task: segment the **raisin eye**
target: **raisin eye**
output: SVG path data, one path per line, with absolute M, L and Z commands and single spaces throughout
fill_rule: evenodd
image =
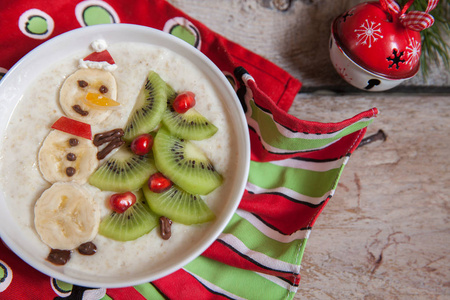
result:
M 69 141 L 69 145 L 72 146 L 77 146 L 79 143 L 78 139 L 74 138 L 70 138 Z
M 102 85 L 99 89 L 100 93 L 104 94 L 108 92 L 108 88 L 106 86 Z
M 88 86 L 88 83 L 86 81 L 82 80 L 78 80 L 78 83 L 79 87 L 84 88 Z

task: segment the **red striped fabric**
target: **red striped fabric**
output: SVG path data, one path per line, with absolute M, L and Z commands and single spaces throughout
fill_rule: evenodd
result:
M 191 299 L 200 300 L 229 299 L 222 295 L 213 292 L 209 290 L 202 284 L 193 276 L 185 270 L 181 269 L 164 278 L 154 281 L 153 283 L 157 289 L 161 291 L 164 297 L 168 299 Z
M 219 241 L 216 242 L 202 254 L 204 256 L 238 268 L 266 274 L 282 278 L 288 281 L 292 285 L 298 284 L 300 274 L 290 274 L 286 272 L 281 272 L 274 270 L 269 269 L 257 264 L 253 262 L 247 258 L 242 256 L 235 251 L 226 244 Z
M 133 287 L 125 287 L 127 288 L 122 288 L 108 289 L 107 295 L 108 294 L 112 299 L 129 300 L 144 300 L 148 299 L 146 298 Z
M 440 0 L 429 0 L 428 3 L 425 13 L 426 11 L 427 13 L 434 9 L 437 5 L 439 1 Z
M 416 31 L 421 31 L 430 27 L 434 24 L 434 20 L 433 16 L 425 12 L 415 11 L 411 11 L 404 15 L 400 16 L 399 20 L 400 20 L 401 24 L 409 29 Z
M 266 194 L 251 194 L 246 191 L 239 206 L 243 210 L 256 214 L 262 221 L 286 235 L 292 234 L 298 230 L 305 228 L 309 228 L 320 207 L 326 204 L 326 200 L 318 206 L 314 207 L 306 205 L 303 203 L 291 201 L 280 195 Z

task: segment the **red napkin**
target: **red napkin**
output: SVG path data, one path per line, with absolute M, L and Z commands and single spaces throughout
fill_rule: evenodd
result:
M 147 26 L 166 31 L 185 40 L 204 53 L 227 75 L 234 86 L 246 114 L 251 141 L 251 163 L 248 183 L 238 210 L 216 242 L 199 257 L 175 273 L 153 282 L 121 289 L 94 289 L 70 285 L 40 273 L 26 264 L 0 242 L 0 299 L 9 299 L 101 299 L 292 299 L 299 285 L 301 260 L 310 231 L 316 219 L 334 193 L 341 173 L 351 154 L 355 150 L 378 111 L 371 109 L 339 123 L 326 123 L 302 121 L 286 113 L 302 84 L 276 65 L 217 34 L 163 0 L 148 1 L 94 0 L 78 1 L 64 0 L 49 2 L 41 0 L 0 1 L 0 27 L 2 31 L 0 42 L 0 73 L 5 72 L 25 54 L 43 42 L 59 34 L 79 27 L 104 23 L 130 23 Z

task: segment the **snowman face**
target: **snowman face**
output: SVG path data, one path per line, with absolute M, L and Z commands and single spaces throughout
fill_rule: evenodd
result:
M 97 153 L 97 149 L 90 140 L 83 138 L 57 130 L 52 130 L 44 141 L 39 153 L 39 167 L 41 172 L 46 180 L 52 183 L 57 182 L 67 182 L 72 181 L 81 184 L 86 183 L 89 176 L 98 167 Z
M 64 112 L 68 117 L 93 125 L 100 123 L 111 113 L 112 108 L 117 106 L 110 106 L 119 104 L 115 101 L 117 94 L 117 86 L 114 76 L 109 72 L 97 69 L 80 69 L 67 78 L 62 87 L 60 93 L 60 103 Z M 109 102 L 109 106 L 104 104 Z

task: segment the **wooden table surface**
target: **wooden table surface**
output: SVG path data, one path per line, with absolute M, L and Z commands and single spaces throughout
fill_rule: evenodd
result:
M 302 263 L 302 279 L 295 299 L 450 299 L 450 203 L 448 199 L 450 192 L 450 72 L 440 64 L 431 65 L 431 71 L 425 79 L 420 73 L 395 89 L 380 93 L 361 92 L 345 83 L 332 68 L 328 53 L 329 30 L 332 19 L 347 9 L 363 1 L 301 0 L 223 0 L 217 1 L 169 0 L 175 5 L 213 30 L 270 60 L 286 70 L 301 81 L 303 86 L 289 112 L 298 118 L 326 122 L 337 122 L 351 117 L 362 111 L 375 107 L 380 110 L 380 115 L 368 129 L 367 136 L 381 129 L 387 134 L 387 140 L 366 145 L 355 151 L 344 171 L 335 195 L 316 222 L 307 244 Z M 276 8 L 287 2 L 292 4 L 284 11 Z

